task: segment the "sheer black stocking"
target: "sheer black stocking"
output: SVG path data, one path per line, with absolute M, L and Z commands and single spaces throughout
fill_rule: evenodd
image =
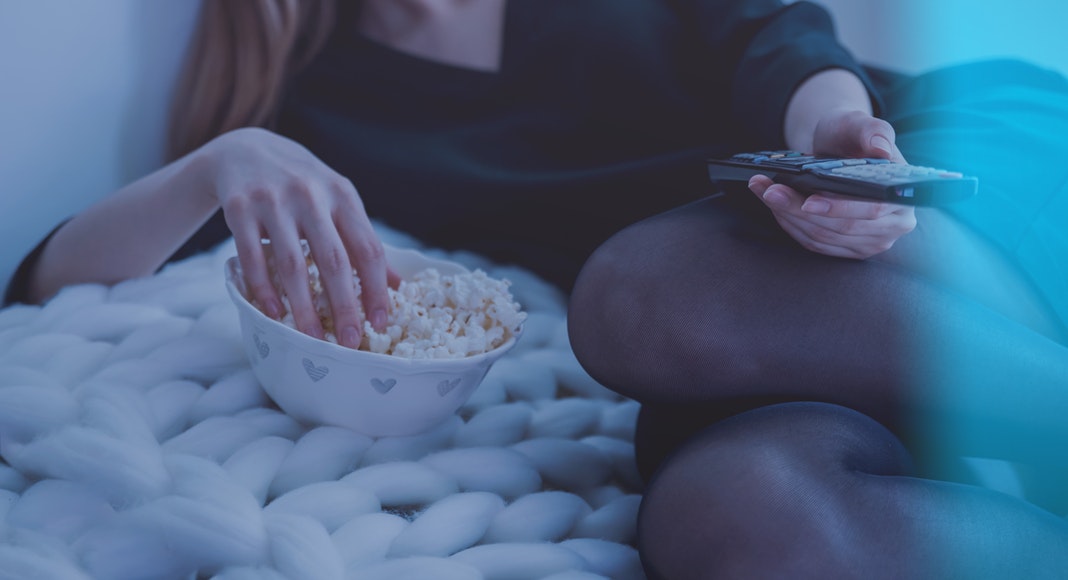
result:
M 700 434 L 667 461 L 649 483 L 640 524 L 641 547 L 651 571 L 666 578 L 709 577 L 712 570 L 742 576 L 855 577 L 971 577 L 984 569 L 1027 578 L 1051 569 L 1068 570 L 1068 522 L 1017 499 L 967 485 L 902 476 L 910 472 L 899 436 L 923 470 L 914 475 L 943 477 L 960 455 L 996 457 L 1040 467 L 1048 484 L 1062 485 L 1068 461 L 1068 353 L 1061 324 L 1008 263 L 939 212 L 924 212 L 920 228 L 883 256 L 862 262 L 829 258 L 802 250 L 780 231 L 760 204 L 744 193 L 703 200 L 636 224 L 614 237 L 590 258 L 572 294 L 569 321 L 572 344 L 583 365 L 601 382 L 644 403 L 637 449 L 646 476 L 694 432 Z M 811 401 L 803 404 L 749 411 L 785 401 Z
M 650 579 L 725 578 L 971 578 L 1061 578 L 1068 567 L 1068 525 L 1047 512 L 983 488 L 911 477 L 910 458 L 898 440 L 876 422 L 843 407 L 817 403 L 787 403 L 745 412 L 703 430 L 664 464 L 648 486 L 640 515 L 639 548 Z
M 595 378 L 642 403 L 698 404 L 731 401 L 744 408 L 746 399 L 827 401 L 861 411 L 907 437 L 917 433 L 937 444 L 930 452 L 998 457 L 1026 462 L 1068 461 L 1068 450 L 1049 443 L 1068 440 L 1068 353 L 1060 326 L 1012 268 L 988 248 L 961 240 L 968 234 L 939 212 L 922 215 L 921 228 L 901 240 L 888 254 L 862 262 L 830 258 L 803 250 L 781 232 L 755 199 L 730 195 L 699 201 L 631 226 L 604 244 L 587 263 L 573 291 L 569 315 L 571 338 L 576 354 Z M 953 273 L 951 264 L 969 264 Z

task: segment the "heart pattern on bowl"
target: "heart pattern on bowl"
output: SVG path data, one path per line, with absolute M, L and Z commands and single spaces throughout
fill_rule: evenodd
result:
M 460 377 L 450 380 L 446 379 L 439 382 L 437 386 L 437 390 L 440 396 L 443 397 L 453 390 L 458 386 L 461 381 Z
M 371 386 L 378 392 L 381 394 L 387 394 L 397 383 L 396 379 L 392 378 L 381 379 L 377 378 L 372 378 L 370 381 Z
M 313 382 L 317 382 L 325 377 L 329 372 L 329 368 L 325 366 L 316 366 L 313 361 L 308 358 L 304 358 L 302 361 L 304 368 L 308 376 Z
M 253 335 L 253 341 L 255 345 L 256 349 L 258 353 L 261 358 L 266 359 L 270 352 L 270 347 L 268 343 L 260 338 L 261 333 L 258 332 Z

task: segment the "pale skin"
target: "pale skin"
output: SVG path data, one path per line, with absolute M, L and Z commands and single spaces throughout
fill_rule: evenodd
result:
M 272 318 L 280 318 L 284 308 L 269 281 L 261 238 L 270 238 L 284 288 L 299 330 L 322 339 L 324 332 L 311 303 L 307 283 L 307 271 L 299 243 L 301 237 L 307 238 L 331 303 L 340 343 L 358 348 L 361 325 L 350 268 L 356 268 L 363 282 L 362 304 L 372 324 L 381 329 L 388 309 L 387 268 L 381 243 L 376 236 L 354 186 L 293 141 L 264 130 L 249 128 L 226 133 L 190 154 L 129 185 L 67 222 L 44 249 L 31 284 L 32 297 L 41 301 L 68 284 L 87 282 L 111 283 L 151 274 L 220 207 L 224 210 L 252 296 Z
M 912 207 L 895 204 L 870 202 L 826 193 L 805 196 L 785 185 L 775 184 L 764 175 L 750 179 L 749 187 L 771 210 L 781 227 L 802 246 L 812 251 L 836 257 L 867 258 L 889 250 L 898 239 L 916 228 L 916 217 Z M 800 86 L 791 99 L 787 110 L 784 130 L 787 146 L 793 150 L 849 157 L 875 157 L 900 162 L 905 161 L 895 144 L 895 132 L 889 123 L 872 116 L 871 104 L 866 89 L 856 76 L 844 69 L 831 69 L 812 76 Z
M 268 276 L 262 238 L 270 239 L 297 328 L 310 335 L 323 338 L 323 329 L 311 303 L 299 240 L 306 237 L 318 266 L 333 313 L 339 343 L 357 348 L 363 325 L 349 271 L 354 267 L 362 280 L 362 306 L 371 325 L 381 330 L 388 312 L 388 286 L 398 281 L 388 268 L 382 248 L 355 186 L 297 143 L 264 129 L 246 128 L 223 134 L 190 154 L 125 187 L 67 222 L 46 245 L 30 284 L 31 298 L 42 302 L 67 285 L 90 282 L 109 284 L 154 273 L 219 207 L 224 210 L 253 299 L 272 317 L 280 318 L 284 307 Z M 501 54 L 505 0 L 367 0 L 361 20 L 361 33 L 375 40 L 428 59 L 483 70 L 498 70 Z M 818 194 L 808 197 L 764 177 L 754 177 L 749 188 L 765 202 L 785 231 L 807 249 L 832 256 L 866 258 L 884 251 L 916 226 L 912 208 Z M 860 80 L 847 70 L 833 69 L 814 74 L 795 91 L 787 109 L 783 130 L 787 145 L 792 149 L 848 156 L 882 157 L 903 162 L 889 124 L 872 116 L 870 99 Z

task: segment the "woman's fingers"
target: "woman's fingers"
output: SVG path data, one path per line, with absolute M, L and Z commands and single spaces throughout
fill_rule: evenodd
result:
M 352 266 L 349 256 L 332 222 L 327 221 L 305 230 L 305 235 L 318 270 L 320 282 L 330 305 L 331 316 L 334 327 L 333 331 L 340 345 L 359 349 L 362 333 L 361 329 L 363 321 L 358 304 Z
M 765 176 L 756 176 L 749 181 L 749 188 L 768 206 L 783 229 L 803 246 L 813 251 L 839 257 L 867 258 L 887 250 L 902 236 L 912 231 L 917 224 L 913 207 L 821 192 L 806 196 Z M 890 124 L 863 111 L 830 109 L 817 123 L 812 143 L 817 154 L 847 157 L 869 157 L 905 162 L 895 143 L 897 135 Z
M 884 249 L 875 251 L 875 254 L 890 248 L 895 240 L 913 231 L 917 224 L 914 207 L 897 204 L 859 200 L 830 194 L 817 194 L 810 196 L 801 203 L 800 210 L 805 214 L 801 219 L 828 231 L 833 238 L 835 233 L 841 236 L 840 243 L 849 243 L 848 237 L 870 237 L 875 239 L 871 247 Z
M 803 246 L 813 251 L 839 257 L 867 258 L 887 250 L 903 235 L 911 231 L 916 224 L 913 207 L 859 200 L 827 194 L 819 194 L 807 197 L 781 184 L 775 184 L 766 176 L 758 176 L 750 180 L 750 189 L 764 201 L 784 230 Z
M 817 153 L 847 157 L 870 157 L 886 159 L 897 162 L 905 162 L 896 144 L 896 132 L 890 123 L 861 111 L 831 112 L 817 124 L 813 138 L 813 146 Z
M 290 216 L 275 214 L 268 216 L 266 229 L 269 237 L 275 269 L 289 303 L 289 307 L 297 329 L 311 336 L 322 339 L 325 335 L 318 313 L 313 302 L 309 281 L 308 263 L 301 245 L 298 230 Z
M 336 185 L 341 191 L 340 203 L 336 209 L 334 217 L 341 240 L 345 247 L 352 265 L 358 273 L 361 283 L 361 297 L 367 319 L 376 330 L 384 330 L 387 321 L 390 301 L 388 291 L 391 283 L 383 246 L 375 233 L 363 206 L 351 184 L 345 181 Z
M 882 232 L 868 233 L 844 233 L 833 228 L 820 225 L 788 213 L 776 214 L 777 221 L 786 230 L 803 246 L 810 250 L 830 255 L 863 259 L 870 257 L 890 249 L 900 236 L 886 234 Z
M 300 239 L 305 239 L 319 270 L 319 281 L 329 303 L 336 336 L 342 345 L 358 348 L 363 324 L 352 276 L 354 267 L 361 279 L 363 308 L 367 319 L 378 329 L 384 329 L 389 305 L 388 284 L 397 284 L 397 276 L 388 272 L 384 252 L 353 185 L 298 144 L 264 129 L 233 130 L 208 143 L 215 192 L 234 235 L 250 293 L 271 317 L 280 318 L 284 309 L 273 281 L 278 281 L 298 330 L 322 339 L 324 332 L 309 284 L 309 272 Z M 269 237 L 274 263 L 274 277 L 261 246 L 260 238 Z
M 255 215 L 249 210 L 244 202 L 236 199 L 225 213 L 226 222 L 233 235 L 241 268 L 249 298 L 259 305 L 270 318 L 280 320 L 285 313 L 285 309 L 271 279 L 262 241 L 263 233 Z
M 402 281 L 402 277 L 387 264 L 387 281 L 389 288 L 396 290 L 398 289 L 401 281 Z

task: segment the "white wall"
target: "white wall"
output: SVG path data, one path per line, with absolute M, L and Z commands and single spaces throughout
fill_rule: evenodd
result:
M 60 220 L 160 164 L 163 151 L 162 138 L 166 107 L 199 3 L 193 0 L 0 0 L 0 288 L 4 287 L 20 258 Z

